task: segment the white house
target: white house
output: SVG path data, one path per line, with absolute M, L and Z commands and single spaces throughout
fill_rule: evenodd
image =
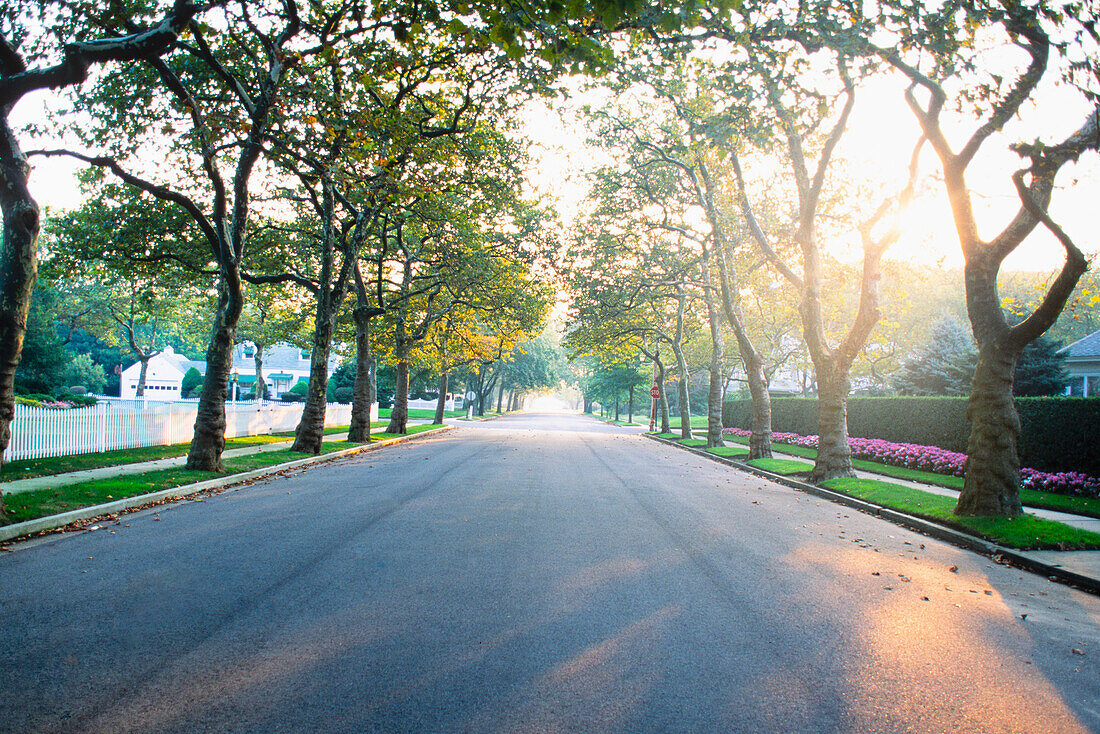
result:
M 310 369 L 311 352 L 285 343 L 265 347 L 262 357 L 262 367 L 264 380 L 268 387 L 268 397 L 275 400 L 299 382 L 308 382 Z M 250 396 L 256 379 L 255 362 L 255 347 L 251 342 L 235 345 L 233 359 L 233 373 L 236 377 L 239 394 L 243 396 Z M 330 356 L 328 367 L 330 375 L 342 363 L 334 356 Z
M 176 401 L 182 398 L 180 389 L 184 374 L 192 367 L 197 368 L 201 374 L 205 374 L 206 362 L 189 360 L 183 355 L 176 353 L 171 346 L 167 346 L 159 353 L 149 360 L 145 388 L 144 399 L 151 401 Z M 126 399 L 135 399 L 142 364 L 138 362 L 121 372 L 121 398 Z
M 186 397 L 181 394 L 182 379 L 188 370 L 194 366 L 205 378 L 206 362 L 187 359 L 169 346 L 149 360 L 144 398 L 150 401 L 176 401 Z M 310 369 L 310 352 L 288 344 L 278 344 L 265 348 L 263 356 L 263 373 L 270 399 L 277 399 L 299 382 L 308 382 Z M 253 344 L 245 343 L 234 347 L 230 386 L 236 385 L 237 398 L 250 397 L 256 377 Z M 121 398 L 135 399 L 141 364 L 136 362 L 121 373 Z M 341 364 L 336 357 L 330 357 L 329 374 Z
M 1066 358 L 1065 365 L 1070 377 L 1069 384 L 1066 390 L 1066 395 L 1092 397 L 1100 397 L 1100 331 L 1097 331 L 1059 350 L 1059 354 L 1064 354 Z

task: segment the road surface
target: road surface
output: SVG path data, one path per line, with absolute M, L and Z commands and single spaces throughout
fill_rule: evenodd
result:
M 22 543 L 0 557 L 0 731 L 117 732 L 391 732 L 708 732 L 1065 732 L 1100 731 L 1100 600 L 867 516 L 581 416 L 530 415 L 473 425 L 446 434 L 123 518 L 125 524 Z

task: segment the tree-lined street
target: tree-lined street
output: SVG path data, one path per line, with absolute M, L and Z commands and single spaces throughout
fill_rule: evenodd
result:
M 122 525 L 24 542 L 0 556 L 0 611 L 7 633 L 0 644 L 3 730 L 19 731 L 1100 731 L 1100 600 L 838 505 L 761 480 L 589 418 L 561 415 L 525 415 L 462 428 L 445 435 L 123 518 Z

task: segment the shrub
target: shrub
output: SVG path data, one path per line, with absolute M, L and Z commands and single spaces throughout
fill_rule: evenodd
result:
M 181 382 L 181 395 L 188 397 L 197 396 L 196 390 L 201 392 L 201 387 L 203 383 L 203 378 L 198 369 L 194 367 L 190 367 L 184 375 Z
M 347 387 L 338 387 L 334 392 L 335 402 L 340 403 L 349 403 L 352 401 L 354 394 L 353 388 Z
M 81 385 L 69 386 L 68 390 L 72 395 L 76 396 L 83 395 L 87 392 L 87 388 Z
M 304 397 L 306 395 L 308 388 L 308 382 L 304 380 L 301 380 L 291 387 L 288 392 Z
M 298 402 L 304 402 L 306 396 L 292 391 L 286 391 L 280 396 L 280 400 L 287 403 Z

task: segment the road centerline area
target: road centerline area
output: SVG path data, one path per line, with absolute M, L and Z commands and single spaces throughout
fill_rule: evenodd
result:
M 0 641 L 0 669 L 9 695 L 0 700 L 0 729 L 16 731 L 1026 731 L 1100 731 L 1100 600 L 864 515 L 578 415 L 519 415 L 257 483 L 196 503 L 183 503 L 133 517 L 113 535 L 86 532 L 23 545 L 0 557 L 0 612 L 8 632 Z

